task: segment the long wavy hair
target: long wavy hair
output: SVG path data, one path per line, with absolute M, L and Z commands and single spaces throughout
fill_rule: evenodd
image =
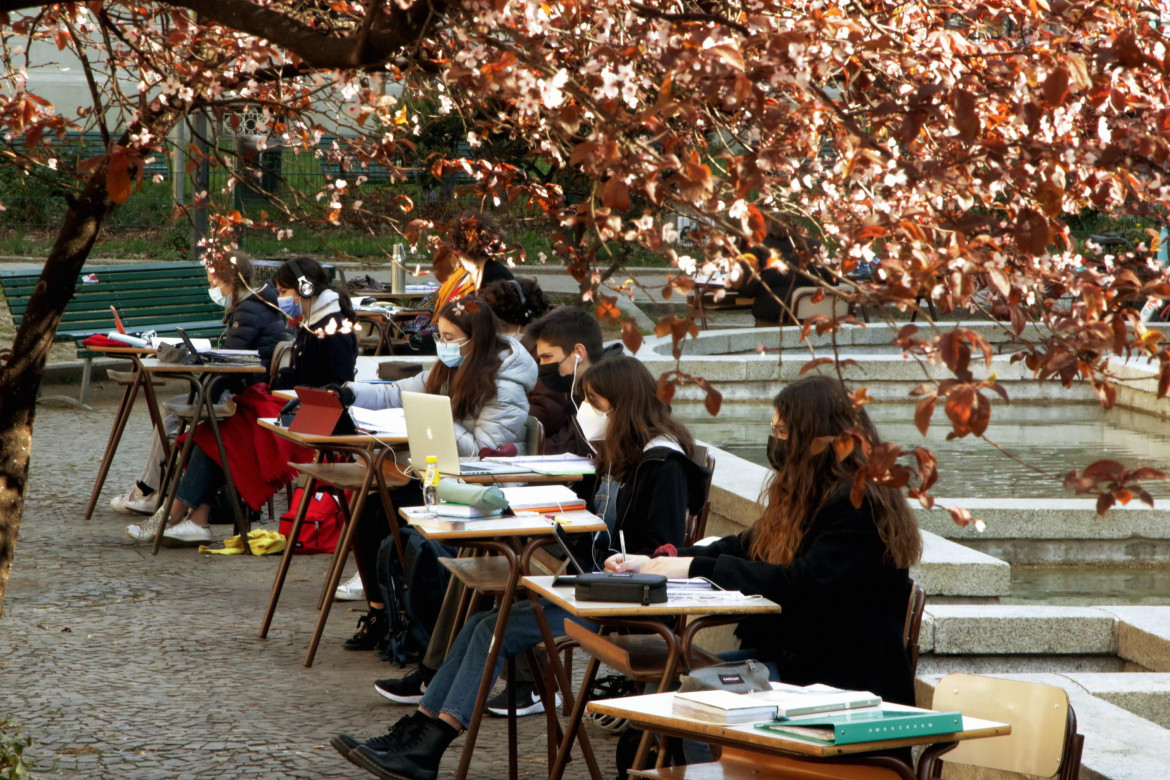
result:
M 873 445 L 881 442 L 876 430 L 865 409 L 855 403 L 838 379 L 812 375 L 790 384 L 774 398 L 773 405 L 787 431 L 784 468 L 773 473 L 766 488 L 768 504 L 752 531 L 748 554 L 753 559 L 784 565 L 792 563 L 816 512 L 831 501 L 849 495 L 855 475 L 867 462 L 859 446 L 843 459 L 839 460 L 833 445 L 814 455 L 811 450 L 814 440 L 819 437 L 839 435 L 852 428 L 863 432 Z M 886 548 L 885 559 L 898 568 L 907 568 L 921 557 L 922 541 L 915 517 L 901 491 L 869 482 L 866 487 L 865 499 L 872 511 L 879 534 Z
M 439 311 L 436 320 L 446 319 L 470 337 L 470 350 L 460 365 L 454 369 L 437 360 L 427 377 L 425 391 L 431 394 L 446 394 L 451 398 L 453 414 L 456 419 L 477 416 L 484 405 L 495 399 L 498 391 L 496 376 L 502 364 L 500 352 L 509 349 L 508 342 L 498 336 L 498 320 L 485 302 L 476 297 L 466 297 L 448 304 Z
M 607 473 L 620 482 L 637 463 L 646 444 L 656 436 L 665 435 L 677 441 L 688 457 L 694 457 L 694 440 L 685 426 L 673 419 L 669 408 L 656 394 L 656 383 L 649 371 L 639 360 L 628 356 L 615 356 L 593 364 L 582 376 L 581 383 L 586 392 L 591 391 L 611 404 L 605 438 L 597 446 L 596 468 L 599 474 Z

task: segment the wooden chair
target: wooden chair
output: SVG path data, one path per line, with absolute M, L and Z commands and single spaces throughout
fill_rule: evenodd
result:
M 1055 686 L 968 674 L 953 674 L 942 677 L 935 690 L 931 708 L 944 711 L 958 710 L 969 716 L 1010 723 L 1013 731 L 1008 735 L 952 744 L 933 746 L 924 751 L 918 765 L 918 777 L 922 780 L 941 777 L 944 753 L 946 764 L 957 764 L 1062 780 L 1076 780 L 1079 774 L 1084 739 L 1077 732 L 1076 716 L 1065 691 Z
M 533 415 L 529 415 L 526 422 L 525 445 L 527 455 L 538 455 L 543 454 L 545 439 L 545 434 L 544 427 L 541 421 Z
M 799 322 L 818 314 L 833 318 L 844 317 L 850 313 L 850 304 L 846 299 L 834 292 L 834 288 L 828 288 L 817 286 L 796 287 L 791 292 L 790 307 L 794 318 Z M 814 300 L 816 295 L 823 290 L 824 296 L 818 301 Z
M 910 663 L 911 673 L 916 675 L 920 651 L 919 638 L 926 597 L 924 588 L 911 580 L 911 590 L 908 602 L 903 637 L 903 644 L 906 649 Z

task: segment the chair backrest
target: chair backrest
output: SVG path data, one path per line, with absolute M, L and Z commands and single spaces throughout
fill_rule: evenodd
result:
M 704 537 L 709 511 L 710 504 L 709 500 L 705 500 L 699 511 L 687 517 L 684 536 L 684 542 L 685 546 L 691 546 Z M 715 460 L 706 446 L 696 444 L 694 460 L 704 466 L 709 471 L 704 495 L 709 496 L 715 465 Z
M 541 421 L 533 415 L 528 415 L 526 423 L 525 442 L 526 454 L 537 455 L 543 454 L 545 439 L 544 427 Z
M 269 384 L 273 384 L 281 368 L 291 365 L 293 340 L 286 340 L 277 343 L 272 354 L 270 365 Z
M 849 313 L 849 303 L 839 295 L 835 295 L 832 290 L 817 286 L 795 288 L 792 292 L 790 305 L 794 318 L 799 322 L 818 314 L 822 314 L 830 318 L 843 317 Z M 822 290 L 826 291 L 823 298 L 814 302 L 815 295 Z
M 912 674 L 916 674 L 920 651 L 919 638 L 926 597 L 924 588 L 910 579 L 910 596 L 908 601 L 904 627 L 903 643 L 908 655 Z
M 961 742 L 945 755 L 945 762 L 974 766 L 1045 777 L 1059 776 L 1062 780 L 1074 780 L 1079 772 L 1083 738 L 1076 734 L 1076 720 L 1066 692 L 1055 686 L 968 674 L 953 674 L 942 677 L 935 690 L 932 709 L 943 711 L 961 711 L 965 716 L 1010 723 L 1013 731 L 1009 735 Z

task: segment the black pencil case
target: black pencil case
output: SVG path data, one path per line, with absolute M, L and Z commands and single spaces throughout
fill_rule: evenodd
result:
M 613 602 L 651 604 L 667 602 L 667 577 L 657 574 L 625 573 L 590 573 L 576 576 L 575 598 L 579 601 Z

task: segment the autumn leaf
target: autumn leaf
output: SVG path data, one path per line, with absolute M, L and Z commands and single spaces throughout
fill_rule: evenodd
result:
M 624 346 L 632 353 L 637 353 L 642 345 L 643 341 L 642 335 L 633 319 L 624 319 L 621 325 L 621 339 Z
M 110 157 L 106 179 L 106 187 L 110 200 L 116 204 L 122 204 L 128 200 L 132 192 L 132 178 L 130 174 L 128 156 L 122 152 L 115 152 Z

